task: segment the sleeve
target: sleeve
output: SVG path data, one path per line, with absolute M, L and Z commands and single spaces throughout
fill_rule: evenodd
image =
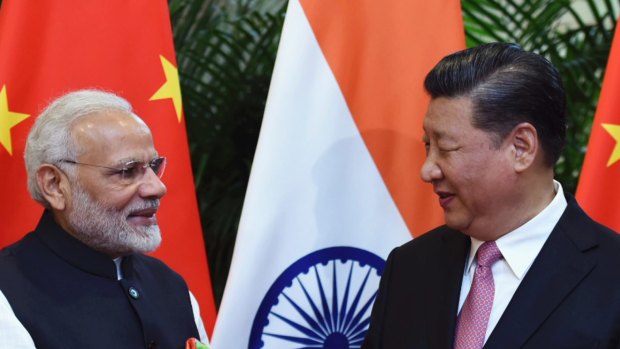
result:
M 17 318 L 14 313 L 8 301 L 0 290 L 0 349 L 32 349 L 36 347 L 30 335 Z
M 195 322 L 196 326 L 198 330 L 200 342 L 202 342 L 208 345 L 209 344 L 209 340 L 201 317 L 200 312 L 199 306 L 197 301 L 193 294 L 192 294 L 190 290 L 189 294 Z

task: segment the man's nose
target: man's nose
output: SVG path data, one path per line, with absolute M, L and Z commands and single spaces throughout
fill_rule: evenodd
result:
M 429 183 L 433 182 L 435 180 L 441 179 L 443 176 L 441 169 L 438 165 L 434 159 L 434 157 L 429 154 L 426 158 L 421 168 L 420 172 L 420 176 L 423 181 Z
M 139 193 L 141 197 L 148 198 L 159 198 L 163 197 L 167 193 L 167 189 L 165 185 L 160 178 L 149 166 L 146 170 L 139 186 Z

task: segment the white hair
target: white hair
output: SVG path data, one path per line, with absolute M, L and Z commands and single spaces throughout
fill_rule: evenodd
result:
M 64 159 L 76 160 L 80 150 L 73 140 L 71 130 L 76 121 L 91 114 L 109 111 L 120 111 L 134 116 L 130 103 L 118 95 L 105 91 L 93 89 L 86 89 L 68 93 L 58 98 L 48 105 L 38 117 L 28 135 L 24 155 L 28 177 L 28 189 L 33 199 L 49 208 L 49 204 L 42 194 L 37 184 L 36 173 L 40 166 L 44 164 L 55 164 Z

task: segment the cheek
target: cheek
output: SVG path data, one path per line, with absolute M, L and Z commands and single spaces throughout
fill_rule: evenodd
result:
M 446 177 L 453 187 L 452 189 L 456 191 L 461 200 L 472 203 L 476 201 L 480 201 L 479 199 L 489 195 L 497 184 L 497 180 L 501 176 L 495 163 L 493 158 L 477 156 L 459 159 L 446 168 Z
M 487 171 L 484 162 L 473 159 L 468 159 L 464 158 L 452 162 L 446 166 L 444 166 L 444 172 L 453 184 L 461 187 L 460 190 L 472 189 L 471 186 L 481 181 L 483 181 Z
M 473 161 L 467 164 L 460 182 L 460 188 L 469 195 L 466 195 L 468 199 L 475 207 L 488 209 L 502 202 L 496 202 L 505 197 L 504 192 L 511 190 L 512 182 L 512 173 L 508 164 L 497 157 L 489 157 L 478 161 Z
M 131 204 L 133 198 L 136 196 L 134 189 L 133 191 L 128 188 L 99 188 L 96 194 L 92 196 L 104 206 L 117 211 L 121 211 Z

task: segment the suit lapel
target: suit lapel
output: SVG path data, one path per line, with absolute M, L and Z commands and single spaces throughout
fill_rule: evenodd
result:
M 429 321 L 428 331 L 430 347 L 435 348 L 452 348 L 460 291 L 467 254 L 469 250 L 470 240 L 467 236 L 455 231 L 450 231 L 443 239 L 442 252 L 434 256 L 436 268 L 429 270 L 429 281 L 427 289 L 427 309 Z
M 579 228 L 587 218 L 574 201 L 569 198 L 569 205 L 517 290 L 487 342 L 484 348 L 504 348 L 507 342 L 512 347 L 522 347 L 531 335 L 542 325 L 545 320 L 590 272 L 596 264 L 596 237 L 587 229 Z

